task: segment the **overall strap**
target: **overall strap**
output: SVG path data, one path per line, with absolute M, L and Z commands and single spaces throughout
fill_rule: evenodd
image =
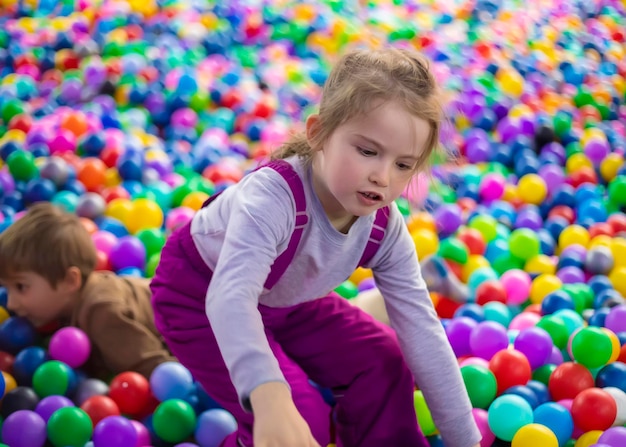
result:
M 252 172 L 265 167 L 271 168 L 281 175 L 288 185 L 294 198 L 295 208 L 295 226 L 286 250 L 277 257 L 272 265 L 271 270 L 264 285 L 265 289 L 271 289 L 284 273 L 291 262 L 294 256 L 302 236 L 303 230 L 308 222 L 308 217 L 306 207 L 306 199 L 303 185 L 301 179 L 291 164 L 283 160 L 273 160 L 257 167 Z M 221 192 L 221 191 L 209 197 L 204 203 L 203 207 L 209 205 Z
M 279 255 L 273 264 L 264 286 L 268 290 L 272 288 L 284 273 L 291 262 L 294 256 L 301 239 L 304 228 L 308 222 L 308 217 L 306 207 L 306 198 L 301 178 L 290 164 L 283 160 L 273 160 L 261 167 L 271 167 L 282 176 L 288 184 L 294 198 L 295 206 L 296 210 L 295 215 L 294 230 L 285 251 Z
M 389 218 L 390 208 L 386 206 L 377 210 L 376 215 L 370 234 L 368 241 L 358 266 L 362 266 L 370 262 L 373 257 L 376 253 L 384 237 Z

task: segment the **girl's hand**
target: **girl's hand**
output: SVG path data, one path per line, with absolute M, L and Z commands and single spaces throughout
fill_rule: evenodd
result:
M 297 410 L 286 385 L 279 382 L 271 382 L 258 386 L 250 395 L 254 416 L 253 438 L 255 447 L 321 447 L 314 438 L 307 423 Z

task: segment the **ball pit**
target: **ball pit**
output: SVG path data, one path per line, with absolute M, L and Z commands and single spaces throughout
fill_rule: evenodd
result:
M 399 202 L 419 256 L 440 255 L 470 291 L 469 303 L 459 305 L 445 296 L 432 296 L 459 364 L 483 438 L 481 445 L 609 447 L 625 445 L 626 401 L 626 125 L 625 2 L 618 0 L 592 2 L 491 0 L 447 2 L 374 0 L 367 2 L 209 2 L 205 5 L 177 0 L 69 2 L 3 0 L 0 7 L 0 231 L 8 227 L 32 202 L 49 201 L 82 217 L 98 251 L 98 267 L 122 274 L 152 277 L 167 235 L 189 221 L 207 197 L 237 182 L 255 164 L 287 138 L 314 109 L 330 63 L 349 45 L 377 46 L 382 42 L 417 48 L 431 58 L 437 78 L 451 99 L 441 141 L 447 151 L 458 155 L 459 165 L 435 163 L 432 180 L 421 176 Z M 129 371 L 106 381 L 86 377 L 80 368 L 91 350 L 83 335 L 70 328 L 56 332 L 47 345 L 27 321 L 6 311 L 6 295 L 0 287 L 0 387 L 3 443 L 13 446 L 68 446 L 143 445 L 215 446 L 236 427 L 234 420 L 207 397 L 181 366 L 165 365 L 149 380 Z M 353 275 L 340 289 L 348 298 L 374 286 L 371 275 Z M 415 406 L 434 446 L 440 444 L 425 400 Z

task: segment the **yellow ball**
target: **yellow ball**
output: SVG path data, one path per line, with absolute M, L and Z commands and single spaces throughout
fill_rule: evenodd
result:
M 426 229 L 431 231 L 436 232 L 436 226 L 435 221 L 432 215 L 427 212 L 422 211 L 414 214 L 409 217 L 407 224 L 408 229 L 410 233 L 418 229 Z
M 121 198 L 117 198 L 110 201 L 105 211 L 105 215 L 116 219 L 123 223 L 125 223 L 130 212 L 133 206 L 131 201 L 127 199 Z
M 143 229 L 154 228 L 159 228 L 162 226 L 164 217 L 163 212 L 159 206 L 154 201 L 143 198 L 133 200 L 131 208 L 124 222 L 128 230 L 133 234 Z
M 615 153 L 611 153 L 606 156 L 602 161 L 600 165 L 600 173 L 603 179 L 608 182 L 615 178 L 619 170 L 624 162 L 624 157 L 620 154 Z
M 462 281 L 467 282 L 472 273 L 476 270 L 480 268 L 486 267 L 490 267 L 489 261 L 484 257 L 480 255 L 469 255 L 467 262 L 463 266 L 461 272 L 462 277 Z
M 4 322 L 6 320 L 10 317 L 10 315 L 6 308 L 0 306 L 0 323 Z
M 517 118 L 527 116 L 529 117 L 534 115 L 533 111 L 532 110 L 528 105 L 522 103 L 514 106 L 509 110 L 508 116 L 512 118 Z
M 612 268 L 614 269 L 609 273 L 608 277 L 613 286 L 618 292 L 622 294 L 622 296 L 626 296 L 626 266 L 620 266 Z
M 358 286 L 363 280 L 371 278 L 373 275 L 372 270 L 361 267 L 358 267 L 352 274 L 349 278 L 350 281 Z
M 599 430 L 592 430 L 581 435 L 576 441 L 573 447 L 589 447 L 597 443 L 598 440 L 603 433 L 603 431 Z
M 411 234 L 418 256 L 421 259 L 432 254 L 436 253 L 439 247 L 439 240 L 436 232 L 426 229 L 418 229 L 411 233 Z
M 601 234 L 592 238 L 589 243 L 588 248 L 589 249 L 600 246 L 603 246 L 610 249 L 612 244 L 613 240 L 610 236 L 602 234 Z
M 544 254 L 540 254 L 529 259 L 526 263 L 524 269 L 527 273 L 532 274 L 550 274 L 552 275 L 556 273 L 557 261 L 553 258 Z
M 626 266 L 626 256 L 623 254 L 626 253 L 626 238 L 620 237 L 615 237 L 612 241 L 610 247 L 613 256 L 614 262 L 614 267 L 622 266 Z
M 611 341 L 612 347 L 612 353 L 607 363 L 608 364 L 615 362 L 618 358 L 621 352 L 621 347 L 620 340 L 614 332 L 609 329 L 605 328 L 601 328 L 609 337 Z
M 566 162 L 566 171 L 570 174 L 579 170 L 583 167 L 587 167 L 593 169 L 593 164 L 587 157 L 584 153 L 577 153 L 571 155 Z
M 195 191 L 188 194 L 182 201 L 181 205 L 192 209 L 195 211 L 199 210 L 207 199 L 209 198 L 209 195 L 203 192 L 199 191 Z
M 122 180 L 117 169 L 115 168 L 108 168 L 105 172 L 105 186 L 108 187 L 116 186 L 120 184 L 121 184 Z
M 13 376 L 7 372 L 1 371 L 5 384 L 4 396 L 5 395 L 17 387 L 17 383 Z
M 506 70 L 499 78 L 500 84 L 503 91 L 508 94 L 512 96 L 519 97 L 523 93 L 524 87 L 524 80 L 522 76 L 517 72 L 513 70 Z
M 562 288 L 562 282 L 557 276 L 545 273 L 540 275 L 531 282 L 530 299 L 533 304 L 541 304 L 542 300 L 550 293 Z
M 590 240 L 590 236 L 587 230 L 583 227 L 579 225 L 571 225 L 563 230 L 559 236 L 558 244 L 560 249 L 564 248 L 571 245 L 576 244 L 580 245 L 586 248 L 588 245 Z
M 526 203 L 537 205 L 541 204 L 544 200 L 547 194 L 547 187 L 544 180 L 538 174 L 527 174 L 520 178 L 517 187 L 520 198 Z
M 545 426 L 540 424 L 533 423 L 524 426 L 517 431 L 513 437 L 511 447 L 527 447 L 531 446 L 536 447 L 559 447 L 558 439 L 554 433 L 550 429 Z

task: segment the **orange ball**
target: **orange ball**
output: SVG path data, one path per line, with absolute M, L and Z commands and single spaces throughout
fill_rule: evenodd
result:
M 73 133 L 77 137 L 84 135 L 88 130 L 88 123 L 85 115 L 79 112 L 74 112 L 68 113 L 61 119 L 60 127 L 69 131 Z
M 107 166 L 98 158 L 91 157 L 85 159 L 78 171 L 77 178 L 85 187 L 89 191 L 94 192 L 100 190 L 105 185 Z

